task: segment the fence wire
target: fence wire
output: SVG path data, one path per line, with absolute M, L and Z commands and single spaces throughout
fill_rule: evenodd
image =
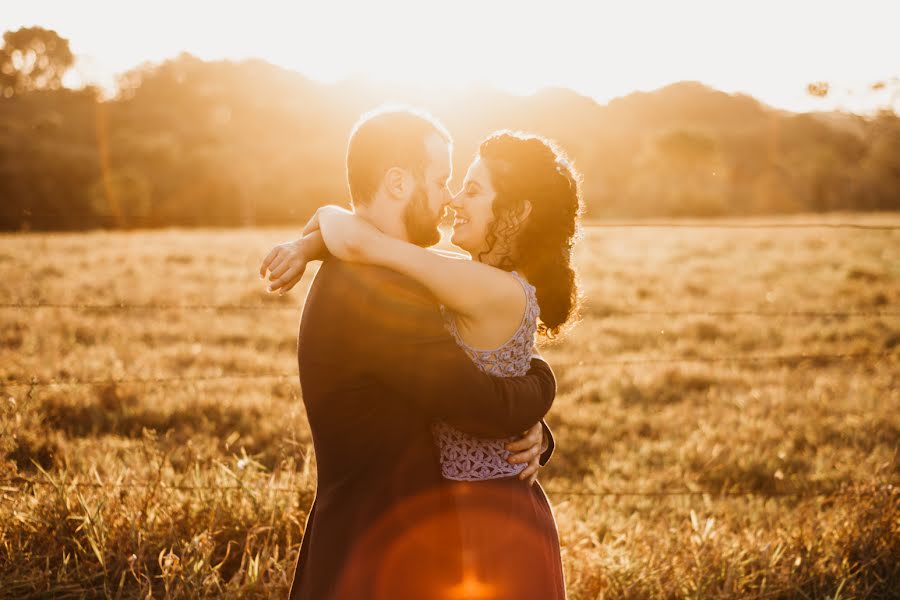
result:
M 741 490 L 725 491 L 695 490 L 573 490 L 544 488 L 549 495 L 575 497 L 711 497 L 818 498 L 873 495 L 882 491 L 894 491 L 898 483 L 875 482 L 877 490 L 842 487 L 830 490 L 780 491 Z M 761 355 L 740 355 L 709 357 L 653 357 L 617 360 L 554 362 L 559 367 L 616 366 L 668 364 L 781 362 L 786 363 L 847 361 L 898 356 L 893 352 L 861 352 L 857 353 Z M 30 487 L 48 486 L 99 489 L 153 489 L 189 492 L 212 491 L 300 494 L 310 489 L 296 486 L 273 486 L 174 484 L 141 481 L 131 482 L 58 482 L 17 477 L 0 480 L 0 492 L 19 493 Z M 785 318 L 883 318 L 900 317 L 900 311 L 891 310 L 877 311 L 815 311 L 811 310 L 777 311 L 743 310 L 717 311 L 682 310 L 638 310 L 600 309 L 594 316 L 601 318 L 616 316 L 687 316 Z M 281 304 L 163 304 L 155 303 L 133 304 L 42 303 L 0 302 L 0 309 L 32 310 L 53 309 L 96 311 L 164 311 L 169 310 L 250 311 L 296 311 L 298 306 Z M 165 384 L 240 380 L 295 379 L 298 374 L 294 373 L 251 373 L 153 377 L 56 380 L 2 381 L 0 387 L 105 386 L 141 384 Z M 893 231 L 900 230 L 900 225 L 879 225 L 856 223 L 701 223 L 679 222 L 609 222 L 586 224 L 591 228 L 776 229 L 810 229 L 815 228 Z
M 890 224 L 876 224 L 837 222 L 838 223 L 818 222 L 776 223 L 727 223 L 691 222 L 673 222 L 665 221 L 655 222 L 649 221 L 647 222 L 585 222 L 585 228 L 596 228 L 613 229 L 617 228 L 628 229 L 661 228 L 674 229 L 755 229 L 759 230 L 780 229 L 845 229 L 893 231 L 900 230 L 900 225 Z
M 128 303 L 106 304 L 71 303 L 19 303 L 7 302 L 0 304 L 0 309 L 40 310 L 47 309 L 95 311 L 99 312 L 187 310 L 232 312 L 249 311 L 298 311 L 298 306 L 294 304 L 202 304 Z M 868 311 L 851 310 L 839 311 L 796 310 L 782 311 L 748 310 L 724 310 L 720 311 L 688 310 L 631 310 L 598 308 L 591 315 L 600 318 L 619 316 L 688 316 L 733 317 L 788 318 L 841 318 L 862 317 L 867 318 L 900 317 L 900 310 Z
M 741 355 L 710 357 L 667 357 L 598 361 L 551 361 L 554 367 L 562 368 L 604 366 L 627 366 L 657 364 L 757 363 L 762 362 L 787 363 L 850 361 L 861 359 L 899 357 L 900 353 L 886 351 L 851 353 L 771 355 Z M 241 380 L 292 379 L 299 377 L 296 372 L 282 373 L 247 373 L 140 378 L 104 379 L 40 380 L 36 378 L 29 381 L 0 381 L 0 387 L 34 387 L 73 386 L 102 386 L 152 384 L 166 385 L 175 383 Z
M 844 496 L 871 496 L 883 491 L 892 491 L 897 487 L 897 483 L 874 482 L 874 486 L 879 489 L 854 489 L 846 486 L 829 490 L 774 491 L 746 490 L 719 491 L 701 490 L 571 490 L 551 488 L 543 489 L 548 494 L 562 496 L 609 497 L 714 497 L 815 498 L 820 498 Z M 58 482 L 18 477 L 0 480 L 0 491 L 18 492 L 30 486 L 39 486 L 65 488 L 106 489 L 149 489 L 183 491 L 242 491 L 246 493 L 281 493 L 298 494 L 309 491 L 309 488 L 294 486 L 277 486 L 174 484 L 140 481 L 128 482 Z

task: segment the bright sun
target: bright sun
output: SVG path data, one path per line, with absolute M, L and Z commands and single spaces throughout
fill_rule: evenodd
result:
M 140 3 L 50 0 L 39 3 L 16 3 L 4 9 L 0 25 L 5 30 L 36 24 L 52 28 L 70 40 L 81 61 L 68 82 L 96 81 L 112 87 L 115 74 L 148 60 L 157 61 L 188 51 L 204 59 L 259 57 L 325 82 L 360 76 L 376 81 L 455 88 L 480 83 L 523 94 L 545 86 L 566 86 L 603 102 L 636 90 L 651 90 L 679 80 L 698 80 L 727 92 L 743 91 L 771 104 L 795 110 L 828 108 L 805 94 L 806 83 L 825 79 L 858 90 L 879 79 L 900 75 L 900 43 L 891 26 L 900 19 L 900 4 L 870 0 L 832 2 L 759 0 L 753 3 L 731 3 L 709 0 L 618 0 L 614 1 L 560 0 L 551 3 L 528 0 L 457 1 L 387 0 L 380 2 L 337 0 L 312 4 L 259 0 L 251 4 L 164 0 Z M 851 110 L 865 98 L 836 98 Z

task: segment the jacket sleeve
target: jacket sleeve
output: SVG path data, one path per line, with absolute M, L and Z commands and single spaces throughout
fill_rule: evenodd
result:
M 548 448 L 540 455 L 539 464 L 543 467 L 548 463 L 555 449 L 555 441 L 551 430 L 545 420 L 542 419 L 541 422 L 543 433 L 546 438 L 548 443 Z
M 411 279 L 393 272 L 381 273 L 378 285 L 366 304 L 370 313 L 366 318 L 367 335 L 375 342 L 372 353 L 374 374 L 402 400 L 419 405 L 425 412 L 471 434 L 492 437 L 517 436 L 539 421 L 549 409 L 555 396 L 556 382 L 549 365 L 540 359 L 533 359 L 528 374 L 520 377 L 492 377 L 482 372 L 456 343 L 445 328 L 438 306 L 431 295 Z

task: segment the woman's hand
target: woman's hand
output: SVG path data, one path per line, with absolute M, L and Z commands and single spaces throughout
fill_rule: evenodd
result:
M 269 274 L 269 282 L 268 291 L 283 294 L 293 288 L 301 279 L 309 262 L 322 259 L 324 251 L 324 245 L 319 232 L 314 232 L 300 239 L 275 246 L 262 261 L 259 272 L 260 278 L 265 280 L 267 270 Z
M 521 480 L 528 480 L 529 484 L 533 484 L 536 480 L 541 467 L 540 462 L 541 453 L 546 450 L 542 424 L 538 422 L 522 435 L 520 439 L 506 444 L 506 449 L 512 453 L 506 460 L 511 464 L 527 463 L 526 468 L 517 476 Z

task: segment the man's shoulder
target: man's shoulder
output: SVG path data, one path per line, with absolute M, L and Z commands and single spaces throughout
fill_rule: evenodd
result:
M 336 287 L 347 293 L 363 297 L 374 303 L 385 303 L 389 306 L 402 304 L 437 306 L 437 301 L 424 285 L 406 275 L 384 267 L 348 262 L 332 257 L 324 261 L 317 277 L 322 277 L 329 287 Z
M 359 326 L 373 333 L 380 331 L 388 335 L 415 338 L 444 331 L 438 302 L 425 286 L 405 275 L 386 268 L 346 262 L 332 257 L 322 265 L 319 276 L 326 278 L 318 294 L 318 302 L 334 303 L 330 312 L 352 313 L 354 322 L 360 318 Z

